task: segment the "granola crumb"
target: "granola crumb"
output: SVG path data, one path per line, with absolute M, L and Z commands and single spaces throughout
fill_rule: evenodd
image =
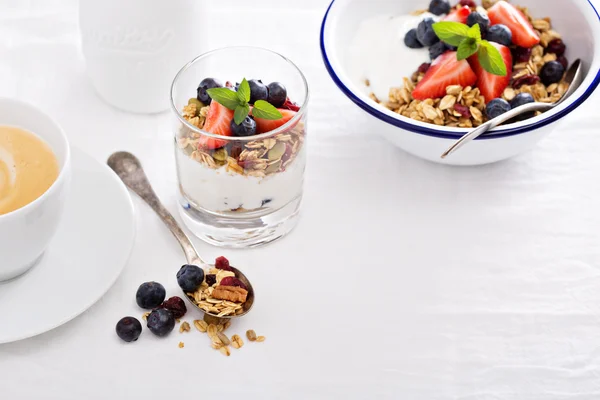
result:
M 180 348 L 184 348 L 185 344 L 184 346 L 184 342 L 179 342 L 178 348 L 179 347 Z
M 180 325 L 179 332 L 181 333 L 186 332 L 190 332 L 191 329 L 189 323 L 186 321 L 185 321 Z

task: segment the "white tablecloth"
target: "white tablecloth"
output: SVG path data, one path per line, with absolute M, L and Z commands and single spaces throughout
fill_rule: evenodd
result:
M 177 293 L 173 275 L 183 260 L 177 244 L 155 216 L 136 198 L 138 235 L 133 254 L 121 278 L 102 300 L 74 321 L 39 337 L 0 346 L 0 399 L 49 399 L 74 400 L 195 398 L 200 399 L 309 399 L 496 400 L 597 400 L 600 396 L 600 173 L 599 94 L 571 115 L 557 132 L 527 154 L 507 162 L 479 168 L 447 168 L 418 160 L 388 145 L 373 133 L 368 118 L 337 90 L 322 65 L 318 43 L 319 26 L 329 0 L 276 1 L 270 0 L 212 2 L 216 13 L 233 21 L 242 16 L 257 31 L 252 35 L 220 29 L 210 37 L 211 47 L 238 44 L 263 45 L 288 55 L 305 71 L 312 88 L 309 155 L 303 218 L 295 231 L 285 239 L 261 249 L 225 252 L 196 241 L 199 249 L 208 259 L 226 253 L 251 276 L 260 298 L 250 316 L 239 321 L 231 330 L 241 333 L 250 328 L 268 337 L 266 343 L 249 345 L 227 358 L 209 348 L 207 337 L 194 332 L 158 339 L 147 333 L 134 345 L 122 344 L 114 333 L 114 324 L 125 314 L 141 315 L 133 295 L 141 281 L 164 281 L 170 293 Z M 99 100 L 86 78 L 77 29 L 77 0 L 1 0 L 0 5 L 0 95 L 32 101 L 56 117 L 74 144 L 103 161 L 114 150 L 127 149 L 139 155 L 160 197 L 175 211 L 175 175 L 168 115 L 136 116 L 116 111 Z M 36 315 L 23 315 L 21 320 L 0 322 L 25 324 Z M 50 292 L 38 294 L 43 314 L 43 296 L 57 295 Z

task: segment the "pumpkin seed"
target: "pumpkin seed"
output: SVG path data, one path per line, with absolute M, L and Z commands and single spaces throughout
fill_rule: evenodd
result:
M 214 151 L 212 155 L 214 159 L 218 161 L 224 162 L 226 161 L 228 156 L 227 151 L 225 148 L 221 148 L 219 149 Z
M 284 154 L 286 150 L 286 144 L 282 142 L 278 142 L 274 147 L 270 149 L 267 155 L 268 159 L 272 161 L 280 159 Z

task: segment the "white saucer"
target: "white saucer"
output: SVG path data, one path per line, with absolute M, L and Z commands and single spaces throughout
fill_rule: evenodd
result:
M 112 170 L 78 149 L 72 149 L 73 173 L 70 196 L 67 202 L 63 220 L 57 234 L 40 262 L 25 274 L 11 281 L 0 283 L 0 314 L 3 320 L 11 323 L 0 325 L 0 344 L 20 340 L 46 332 L 71 320 L 89 308 L 104 295 L 120 275 L 129 258 L 134 242 L 135 230 L 133 205 L 128 191 Z

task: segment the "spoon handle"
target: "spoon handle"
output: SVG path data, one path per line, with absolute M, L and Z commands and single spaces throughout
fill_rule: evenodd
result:
M 459 149 L 467 143 L 477 138 L 490 130 L 507 121 L 517 116 L 528 112 L 537 111 L 546 111 L 554 107 L 552 104 L 538 103 L 529 103 L 511 110 L 481 125 L 477 128 L 466 134 L 457 141 L 447 150 L 442 154 L 441 158 L 444 159 Z
M 139 160 L 133 154 L 125 152 L 117 152 L 110 156 L 107 163 L 111 169 L 113 169 L 126 186 L 134 192 L 151 207 L 170 230 L 178 241 L 184 252 L 188 263 L 198 265 L 205 264 L 199 256 L 196 250 L 190 240 L 180 227 L 170 212 L 165 208 L 152 188 Z

